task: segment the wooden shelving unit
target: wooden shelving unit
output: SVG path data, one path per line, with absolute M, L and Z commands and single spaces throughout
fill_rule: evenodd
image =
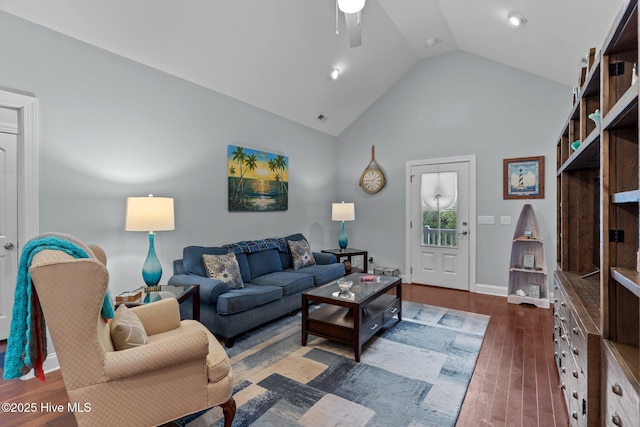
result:
M 550 308 L 545 255 L 544 248 L 536 216 L 531 204 L 525 204 L 519 217 L 515 230 L 512 246 L 509 275 L 508 302 L 518 304 L 525 303 L 544 308 Z M 532 265 L 526 266 L 526 257 L 531 259 Z
M 640 308 L 640 275 L 638 271 L 640 240 L 640 190 L 638 110 L 639 85 L 633 71 L 638 63 L 638 0 L 629 0 L 622 7 L 589 73 L 557 142 L 558 228 L 558 268 L 554 277 L 555 355 L 572 425 L 581 426 L 617 425 L 622 426 L 640 425 Z M 599 108 L 602 117 L 599 126 L 587 116 Z M 572 151 L 569 145 L 578 138 L 583 142 L 578 150 Z

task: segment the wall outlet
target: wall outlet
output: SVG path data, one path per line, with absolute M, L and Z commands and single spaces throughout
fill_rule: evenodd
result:
M 501 216 L 501 224 L 504 225 L 510 225 L 511 223 L 511 216 Z
M 493 216 L 478 216 L 478 224 L 494 224 L 495 222 L 495 217 Z

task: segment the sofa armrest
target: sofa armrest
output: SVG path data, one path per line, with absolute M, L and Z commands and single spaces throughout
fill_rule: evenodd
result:
M 317 252 L 313 252 L 313 255 L 316 261 L 316 264 L 323 265 L 337 263 L 337 257 L 334 255 L 329 253 Z
M 105 376 L 107 381 L 113 381 L 147 373 L 155 371 L 160 371 L 186 362 L 202 360 L 203 366 L 205 365 L 209 345 L 208 338 L 204 330 L 186 332 L 183 334 L 170 336 L 141 346 L 118 351 L 105 353 L 104 368 Z
M 176 329 L 180 326 L 180 317 L 179 304 L 175 298 L 170 298 L 129 308 L 140 320 L 144 327 L 147 335 L 154 335 Z
M 229 291 L 230 289 L 229 285 L 223 282 L 213 279 L 193 274 L 181 274 L 177 275 L 173 275 L 168 282 L 169 285 L 190 285 L 197 284 L 199 285 L 200 299 L 201 304 L 207 304 L 216 307 L 218 296 Z

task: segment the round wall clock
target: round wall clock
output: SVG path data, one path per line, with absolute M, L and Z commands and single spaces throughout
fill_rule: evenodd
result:
M 375 146 L 372 146 L 372 160 L 362 173 L 360 179 L 360 185 L 365 192 L 372 194 L 379 192 L 386 184 L 386 178 L 380 166 L 375 159 Z

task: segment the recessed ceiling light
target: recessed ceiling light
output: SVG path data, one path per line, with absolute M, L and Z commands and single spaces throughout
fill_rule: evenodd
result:
M 513 12 L 508 15 L 508 19 L 511 25 L 515 26 L 519 26 L 524 24 L 527 23 L 527 19 L 523 16 L 520 14 Z
M 338 68 L 333 68 L 330 73 L 329 75 L 329 79 L 333 80 L 337 80 L 339 78 L 340 74 L 340 69 Z

